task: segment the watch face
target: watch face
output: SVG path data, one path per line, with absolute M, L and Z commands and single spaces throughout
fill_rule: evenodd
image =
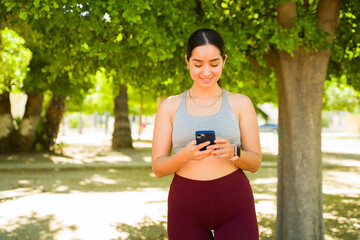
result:
M 239 146 L 236 146 L 236 154 L 239 158 L 240 156 L 240 152 L 241 150 Z

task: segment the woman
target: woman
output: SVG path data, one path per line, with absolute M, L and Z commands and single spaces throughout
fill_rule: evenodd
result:
M 190 89 L 179 95 L 167 98 L 160 104 L 156 116 L 153 139 L 152 158 L 152 168 L 157 177 L 175 174 L 170 188 L 168 202 L 168 232 L 169 240 L 189 240 L 216 239 L 220 240 L 243 239 L 259 239 L 253 194 L 248 180 L 242 170 L 256 172 L 261 166 L 261 152 L 256 114 L 252 102 L 247 96 L 236 93 L 227 92 L 218 85 L 227 57 L 222 37 L 215 31 L 207 29 L 201 29 L 194 32 L 188 39 L 186 61 L 193 83 Z M 211 145 L 209 141 L 196 145 L 195 134 L 196 130 L 214 130 L 216 135 L 215 144 Z M 170 154 L 174 148 L 174 154 Z M 206 147 L 204 151 L 199 150 Z

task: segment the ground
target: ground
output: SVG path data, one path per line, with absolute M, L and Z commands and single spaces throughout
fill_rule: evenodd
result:
M 109 135 L 101 135 L 98 131 L 81 134 L 68 134 L 61 137 L 55 154 L 43 153 L 8 155 L 0 155 L 0 228 L 0 239 L 82 239 L 166 239 L 166 228 L 167 194 L 171 180 L 171 176 L 159 179 L 154 176 L 150 168 L 151 143 L 149 139 L 134 142 L 134 150 L 111 151 Z M 360 137 L 354 137 L 324 134 L 323 139 L 323 159 L 324 163 L 323 176 L 325 239 L 359 239 L 360 225 L 359 199 L 360 195 Z M 262 133 L 261 137 L 264 159 L 261 170 L 255 174 L 247 173 L 254 192 L 261 239 L 274 239 L 276 211 L 276 148 L 276 133 Z

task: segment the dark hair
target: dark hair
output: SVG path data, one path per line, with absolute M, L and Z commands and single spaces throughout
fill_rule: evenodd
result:
M 225 47 L 223 39 L 219 33 L 213 30 L 207 29 L 199 29 L 192 33 L 188 40 L 187 45 L 187 60 L 189 61 L 190 58 L 193 50 L 194 49 L 199 46 L 210 44 L 216 46 L 220 51 L 220 53 L 223 59 L 225 59 Z

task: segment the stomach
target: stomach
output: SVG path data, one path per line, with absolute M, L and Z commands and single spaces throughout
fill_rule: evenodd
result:
M 210 156 L 200 160 L 191 160 L 176 172 L 176 174 L 189 179 L 198 180 L 211 180 L 223 177 L 239 169 L 234 165 L 232 161 L 225 159 L 221 159 L 211 156 Z

